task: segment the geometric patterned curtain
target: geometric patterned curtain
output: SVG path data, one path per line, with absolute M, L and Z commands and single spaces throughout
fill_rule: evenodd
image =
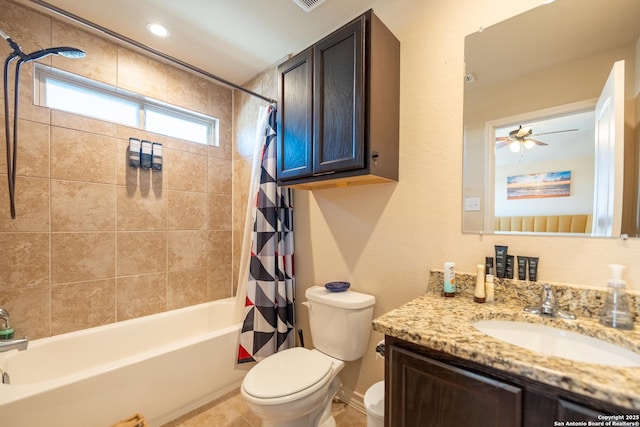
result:
M 237 363 L 257 362 L 277 352 L 295 346 L 294 330 L 295 326 L 294 311 L 295 283 L 293 258 L 294 252 L 292 190 L 276 186 L 276 109 L 271 105 L 262 145 L 260 182 L 256 197 L 253 215 L 254 221 L 251 246 L 251 254 L 242 327 L 239 341 Z

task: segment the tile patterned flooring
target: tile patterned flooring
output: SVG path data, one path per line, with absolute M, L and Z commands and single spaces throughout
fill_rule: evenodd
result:
M 250 412 L 237 389 L 209 403 L 162 426 L 163 427 L 260 427 L 261 423 L 260 419 Z M 337 427 L 366 427 L 366 416 L 355 409 L 341 402 L 335 402 L 332 408 L 332 412 L 336 421 Z

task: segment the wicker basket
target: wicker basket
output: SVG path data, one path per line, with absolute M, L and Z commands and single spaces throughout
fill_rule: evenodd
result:
M 145 419 L 141 414 L 136 414 L 131 417 L 120 421 L 113 425 L 112 427 L 149 427 L 149 425 Z

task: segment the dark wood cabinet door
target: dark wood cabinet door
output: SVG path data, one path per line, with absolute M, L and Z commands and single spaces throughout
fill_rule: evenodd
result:
M 313 48 L 308 49 L 289 59 L 278 67 L 279 84 L 278 127 L 277 131 L 278 145 L 277 155 L 278 171 L 278 179 L 283 180 L 311 176 L 313 172 L 312 165 L 313 101 L 312 97 L 313 83 Z
M 508 384 L 440 362 L 392 345 L 388 354 L 390 365 L 388 392 L 389 392 L 386 425 L 392 427 L 457 427 L 470 425 L 488 427 L 521 427 L 522 412 L 522 392 L 521 388 Z
M 558 414 L 556 418 L 559 421 L 601 421 L 598 417 L 604 413 L 591 408 L 561 399 L 557 399 L 557 412 Z
M 365 78 L 364 74 L 365 42 L 365 16 L 347 25 L 315 45 L 314 50 L 314 144 L 313 150 L 314 174 L 318 175 L 354 169 L 361 169 L 365 167 L 364 102 L 364 94 Z

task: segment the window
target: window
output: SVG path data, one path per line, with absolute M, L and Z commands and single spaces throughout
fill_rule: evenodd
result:
M 35 65 L 35 78 L 36 84 L 35 101 L 37 105 L 133 127 L 137 127 L 152 132 L 208 145 L 218 146 L 218 119 L 193 111 L 152 99 L 99 82 L 40 64 Z

